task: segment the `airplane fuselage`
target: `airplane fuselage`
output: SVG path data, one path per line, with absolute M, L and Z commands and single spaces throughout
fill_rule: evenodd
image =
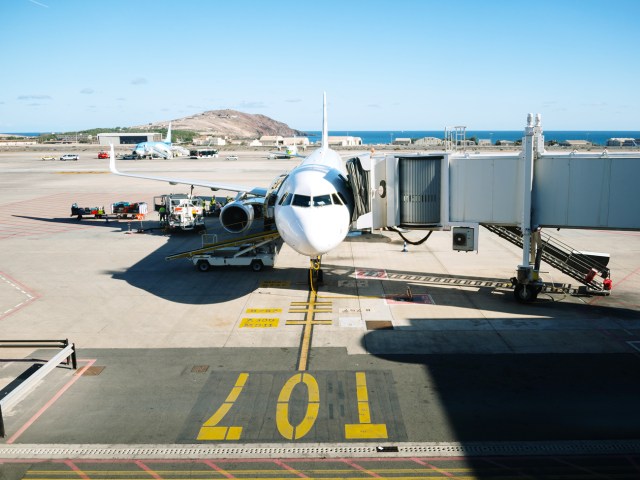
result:
M 324 146 L 315 151 L 290 173 L 279 189 L 275 209 L 275 221 L 277 229 L 285 242 L 299 253 L 313 257 L 318 257 L 330 251 L 341 243 L 349 231 L 353 206 L 353 195 L 345 176 L 341 158 L 338 153 Z

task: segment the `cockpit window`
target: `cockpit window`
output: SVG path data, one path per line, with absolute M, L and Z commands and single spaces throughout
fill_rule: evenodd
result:
M 328 194 L 326 195 L 313 196 L 313 204 L 315 207 L 319 207 L 329 205 L 331 205 L 331 195 Z
M 309 196 L 296 194 L 293 198 L 292 204 L 293 206 L 306 207 L 310 207 L 311 205 L 311 197 Z
M 341 201 L 339 196 L 335 193 L 332 194 L 333 203 L 337 205 L 342 205 L 343 202 Z
M 286 192 L 282 197 L 280 200 L 279 205 L 283 205 L 287 198 L 288 196 L 289 198 L 289 192 Z
M 293 199 L 294 195 L 292 194 L 287 193 L 286 196 L 286 197 L 282 203 L 280 203 L 284 206 L 286 206 L 290 205 Z

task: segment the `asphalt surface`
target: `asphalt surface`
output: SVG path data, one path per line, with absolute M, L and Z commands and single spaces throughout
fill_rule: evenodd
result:
M 219 468 L 246 468 L 245 459 L 313 457 L 396 459 L 399 463 L 377 474 L 383 477 L 409 473 L 484 478 L 521 472 L 540 479 L 553 472 L 604 472 L 612 478 L 637 478 L 640 431 L 640 294 L 640 234 L 636 232 L 568 231 L 548 232 L 577 249 L 610 252 L 614 290 L 609 297 L 581 297 L 568 294 L 542 294 L 533 305 L 516 304 L 507 283 L 521 261 L 519 249 L 481 229 L 479 254 L 452 252 L 450 232 L 436 232 L 425 244 L 404 249 L 402 240 L 390 231 L 352 237 L 323 259 L 324 281 L 316 296 L 306 290 L 308 260 L 284 246 L 275 267 L 259 273 L 231 266 L 200 274 L 188 260 L 164 261 L 167 255 L 200 246 L 200 236 L 188 232 L 170 235 L 158 228 L 156 213 L 141 221 L 76 220 L 70 216 L 70 205 L 101 206 L 120 201 L 147 201 L 167 192 L 186 193 L 189 188 L 113 176 L 91 150 L 75 162 L 40 161 L 41 154 L 0 152 L 0 339 L 68 339 L 77 346 L 78 371 L 63 365 L 46 376 L 17 406 L 3 412 L 6 435 L 0 444 L 0 478 L 35 478 L 37 469 L 62 469 L 66 472 L 109 470 L 112 479 L 122 468 L 157 472 L 163 469 L 149 461 L 208 457 L 237 463 Z M 239 161 L 182 159 L 120 162 L 123 170 L 263 185 L 295 164 L 295 160 L 267 160 L 249 152 L 239 152 Z M 0 399 L 57 352 L 52 349 L 4 349 L 0 349 Z M 577 282 L 549 268 L 544 280 L 575 288 Z M 404 470 L 403 457 L 422 458 L 428 470 Z M 221 233 L 216 218 L 207 218 L 207 231 Z M 271 460 L 253 471 L 257 479 L 273 466 Z M 188 472 L 211 467 L 193 460 Z M 424 232 L 410 232 L 411 239 L 419 240 Z M 491 455 L 511 455 L 500 463 Z M 106 463 L 86 464 L 99 458 L 111 459 Z M 369 463 L 357 471 L 376 471 Z M 170 469 L 188 468 L 177 461 Z M 291 467 L 300 473 L 310 465 Z

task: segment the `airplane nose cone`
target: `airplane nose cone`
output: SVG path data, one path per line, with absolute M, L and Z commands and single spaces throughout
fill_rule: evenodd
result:
M 315 256 L 325 254 L 338 246 L 344 239 L 348 232 L 349 220 L 347 211 L 342 212 L 341 209 L 326 208 L 309 210 L 303 209 L 287 208 L 280 217 L 276 219 L 278 229 L 286 243 L 299 253 L 309 256 Z

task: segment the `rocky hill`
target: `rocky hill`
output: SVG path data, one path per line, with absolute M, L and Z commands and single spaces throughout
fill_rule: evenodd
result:
M 173 130 L 190 130 L 198 132 L 203 135 L 250 139 L 258 138 L 264 135 L 279 135 L 287 137 L 294 136 L 305 136 L 304 132 L 290 128 L 288 125 L 259 114 L 250 114 L 228 109 L 208 111 L 177 119 L 171 120 Z M 142 129 L 157 128 L 167 128 L 169 121 L 164 121 L 133 127 Z

